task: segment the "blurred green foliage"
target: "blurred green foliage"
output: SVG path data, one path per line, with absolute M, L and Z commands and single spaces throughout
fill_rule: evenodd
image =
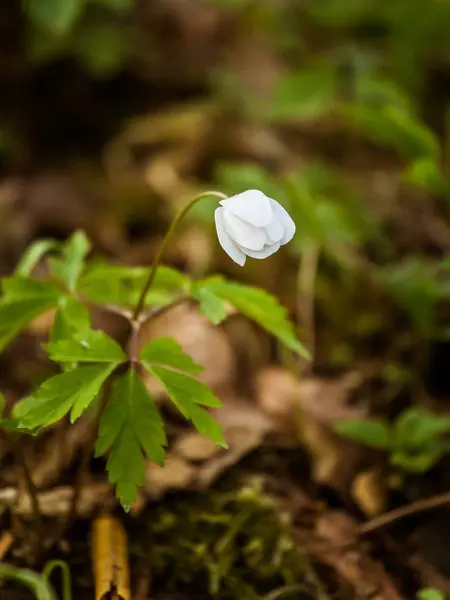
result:
M 417 597 L 418 600 L 445 600 L 445 596 L 443 592 L 435 588 L 424 588 L 418 592 Z
M 431 468 L 444 454 L 450 450 L 450 441 L 448 437 L 450 430 L 450 417 L 435 414 L 419 408 L 412 408 L 406 410 L 399 415 L 393 424 L 372 420 L 344 420 L 337 423 L 335 429 L 341 435 L 378 450 L 383 450 L 389 454 L 389 461 L 391 465 L 404 471 L 416 473 L 424 472 Z
M 100 77 L 107 76 L 123 66 L 128 56 L 130 34 L 125 17 L 133 8 L 134 4 L 133 0 L 23 0 L 27 20 L 27 55 L 31 64 L 39 64 L 63 56 L 72 56 L 79 60 L 82 65 L 95 76 Z

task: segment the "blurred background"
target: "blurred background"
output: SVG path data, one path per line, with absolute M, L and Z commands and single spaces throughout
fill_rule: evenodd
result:
M 149 265 L 175 213 L 197 193 L 212 188 L 228 194 L 258 188 L 285 206 L 298 226 L 294 240 L 270 259 L 235 266 L 218 245 L 213 220 L 215 199 L 204 200 L 188 215 L 166 256 L 166 263 L 197 277 L 216 272 L 272 292 L 288 309 L 313 357 L 311 364 L 297 365 L 246 319 L 235 315 L 215 329 L 191 306 L 180 306 L 153 322 L 146 336 L 173 335 L 205 369 L 204 379 L 225 403 L 219 417 L 230 445 L 228 453 L 214 448 L 175 421 L 168 421 L 173 440 L 164 470 L 149 465 L 148 484 L 128 524 L 132 557 L 132 581 L 138 598 L 209 598 L 254 600 L 281 588 L 294 598 L 414 599 L 419 589 L 432 586 L 450 595 L 450 511 L 445 507 L 412 516 L 366 536 L 359 525 L 387 510 L 449 491 L 450 366 L 450 4 L 449 0 L 3 0 L 0 7 L 0 275 L 10 274 L 27 245 L 39 237 L 64 239 L 78 227 L 87 231 L 96 253 L 122 264 Z M 26 444 L 46 515 L 55 522 L 68 507 L 67 493 L 87 439 L 86 422 L 72 427 L 61 425 Z M 52 321 L 43 317 L 0 356 L 0 386 L 11 404 L 30 390 L 48 369 L 40 347 Z M 84 491 L 85 503 L 76 526 L 65 537 L 79 597 L 94 597 L 87 549 L 90 518 L 109 498 L 102 461 L 93 461 Z M 4 516 L 17 482 L 17 465 L 3 448 L 0 501 Z M 123 322 L 97 314 L 97 324 L 119 338 Z M 23 540 L 10 560 L 40 564 Z M 8 600 L 27 598 L 13 588 L 0 592 Z M 51 556 L 64 552 L 59 539 L 47 551 Z

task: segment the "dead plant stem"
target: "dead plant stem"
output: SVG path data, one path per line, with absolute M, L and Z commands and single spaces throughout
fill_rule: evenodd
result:
M 390 511 L 372 519 L 359 527 L 359 533 L 362 535 L 368 534 L 374 532 L 399 520 L 412 515 L 437 508 L 450 503 L 450 492 L 444 492 L 444 493 L 427 498 L 419 500 L 408 505 Z

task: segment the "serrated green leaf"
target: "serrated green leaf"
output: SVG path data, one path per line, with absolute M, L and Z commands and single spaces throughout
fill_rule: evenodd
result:
M 108 265 L 97 265 L 88 270 L 81 280 L 79 289 L 82 296 L 93 302 L 100 304 L 112 304 L 131 308 L 136 305 L 149 274 L 149 269 L 145 268 Z M 159 267 L 151 289 L 148 294 L 145 301 L 145 305 L 163 306 L 169 303 L 178 295 L 188 289 L 190 279 L 177 270 L 167 267 Z
M 62 34 L 68 31 L 75 22 L 82 10 L 85 4 L 85 0 L 26 0 L 25 6 L 25 10 L 27 14 L 37 25 L 42 26 L 54 33 L 58 34 Z
M 227 445 L 220 428 L 216 422 L 205 412 L 198 405 L 210 407 L 221 407 L 220 401 L 206 385 L 190 376 L 159 366 L 144 363 L 144 365 L 162 384 L 165 388 L 169 397 L 184 417 L 191 420 L 200 433 L 209 437 L 217 444 L 225 449 Z
M 137 493 L 137 487 L 144 485 L 145 481 L 145 460 L 138 440 L 131 426 L 125 426 L 122 430 L 120 435 L 110 454 L 107 463 L 108 477 L 110 484 L 116 484 L 116 496 L 127 511 L 136 499 Z
M 199 308 L 203 315 L 214 324 L 217 325 L 221 323 L 227 316 L 228 312 L 227 307 L 227 303 L 206 288 L 199 286 L 193 286 L 191 290 L 191 294 L 199 303 Z
M 240 312 L 251 319 L 282 342 L 287 347 L 305 358 L 309 358 L 309 353 L 302 344 L 298 341 L 293 324 L 289 320 L 286 309 L 278 303 L 277 299 L 261 289 L 223 280 L 217 277 L 201 281 L 199 285 L 215 296 L 230 303 Z
M 193 374 L 197 374 L 203 371 L 203 367 L 194 362 L 190 356 L 183 351 L 182 347 L 171 338 L 159 338 L 151 341 L 140 351 L 140 358 L 143 363 L 146 363 L 146 367 L 149 368 L 153 365 L 157 365 L 164 366 Z
M 111 399 L 102 415 L 96 449 L 96 457 L 111 449 L 107 465 L 110 483 L 117 485 L 116 494 L 123 506 L 130 506 L 136 498 L 136 488 L 145 482 L 145 464 L 142 450 L 150 459 L 158 464 L 162 465 L 165 454 L 164 448 L 167 443 L 163 422 L 145 386 L 134 370 L 130 369 L 127 373 L 118 379 L 113 386 Z
M 58 242 L 51 239 L 42 239 L 36 241 L 30 245 L 21 258 L 15 270 L 15 275 L 24 276 L 29 276 L 34 268 L 45 254 L 58 247 Z
M 74 333 L 91 329 L 89 312 L 84 304 L 72 296 L 61 296 L 58 306 L 50 336 L 50 341 L 54 342 L 71 337 Z
M 50 358 L 55 362 L 87 362 L 110 363 L 119 364 L 127 359 L 119 344 L 102 331 L 90 330 L 85 330 L 80 332 L 75 333 L 71 338 L 48 343 L 44 346 L 48 353 Z
M 15 336 L 30 323 L 33 319 L 57 305 L 61 292 L 53 286 L 34 280 L 22 277 L 11 277 L 3 280 L 4 295 L 0 302 L 0 350 L 4 348 L 11 340 Z
M 7 429 L 7 430 L 23 434 L 31 435 L 35 435 L 35 429 L 31 429 L 24 427 L 18 419 L 12 418 L 8 418 L 6 419 L 0 419 L 0 428 Z
M 32 397 L 26 398 L 15 405 L 13 414 L 25 427 L 32 428 L 46 426 L 59 421 L 71 410 L 71 422 L 75 421 L 88 407 L 98 394 L 103 384 L 114 369 L 116 365 L 83 366 L 71 371 L 57 375 L 45 381 Z
M 228 446 L 224 437 L 222 429 L 218 422 L 206 411 L 199 406 L 195 404 L 190 407 L 190 419 L 199 433 L 211 439 L 214 443 L 223 448 L 227 449 Z
M 343 420 L 337 421 L 334 425 L 334 430 L 340 435 L 376 449 L 388 449 L 391 445 L 391 434 L 389 426 L 383 423 L 372 420 L 360 419 L 353 419 L 349 420 Z
M 57 276 L 66 284 L 67 288 L 71 291 L 75 290 L 79 279 L 85 267 L 85 259 L 90 249 L 90 243 L 83 231 L 76 231 L 63 246 L 62 253 L 62 258 L 55 258 L 50 260 L 51 267 Z

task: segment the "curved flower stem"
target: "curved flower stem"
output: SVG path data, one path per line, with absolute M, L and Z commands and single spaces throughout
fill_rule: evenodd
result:
M 52 560 L 45 565 L 42 575 L 48 584 L 50 586 L 50 578 L 51 574 L 54 569 L 59 567 L 62 572 L 62 600 L 72 600 L 71 583 L 71 574 L 70 569 L 66 561 L 60 560 Z
M 17 581 L 29 589 L 34 595 L 37 600 L 57 600 L 56 594 L 51 586 L 47 581 L 45 577 L 28 569 L 16 567 L 5 563 L 0 563 L 0 577 L 6 579 Z
M 211 196 L 222 199 L 227 199 L 226 195 L 220 192 L 214 191 L 207 191 L 198 195 L 180 211 L 173 221 L 155 257 L 152 264 L 149 276 L 143 288 L 132 317 L 132 322 L 137 322 L 142 312 L 145 303 L 145 299 L 152 284 L 155 278 L 157 270 L 163 255 L 171 239 L 172 234 L 178 225 L 191 208 L 200 200 L 206 197 Z

